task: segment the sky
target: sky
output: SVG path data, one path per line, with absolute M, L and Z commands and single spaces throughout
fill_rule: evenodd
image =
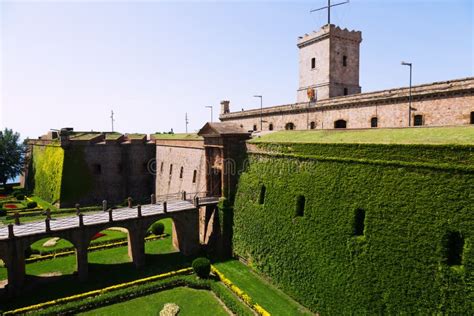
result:
M 0 0 L 0 128 L 10 127 L 25 137 L 35 138 L 54 128 L 69 127 L 83 131 L 111 131 L 110 111 L 115 113 L 115 130 L 124 133 L 143 132 L 185 131 L 185 112 L 189 118 L 188 130 L 193 133 L 210 120 L 210 109 L 205 106 L 213 106 L 214 122 L 218 118 L 221 100 L 230 100 L 231 111 L 260 107 L 260 101 L 254 95 L 263 95 L 264 106 L 295 103 L 298 83 L 298 60 L 297 37 L 318 29 L 326 23 L 326 12 L 308 13 L 312 9 L 327 5 L 325 0 L 299 1 L 10 1 Z M 448 0 L 382 0 L 353 0 L 348 4 L 335 7 L 331 12 L 331 22 L 345 28 L 362 31 L 363 40 L 360 53 L 360 83 L 363 93 L 408 85 L 408 68 L 399 64 L 403 60 L 413 63 L 413 85 L 474 76 L 473 28 L 474 1 Z

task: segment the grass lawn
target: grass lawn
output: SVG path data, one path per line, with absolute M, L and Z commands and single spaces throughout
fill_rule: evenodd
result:
M 249 295 L 253 300 L 264 308 L 272 315 L 312 315 L 312 313 L 299 304 L 287 295 L 273 286 L 250 270 L 251 269 L 235 259 L 228 261 L 214 264 L 217 269 L 221 272 L 238 287 Z
M 184 316 L 189 315 L 196 316 L 203 315 L 201 316 L 213 315 L 217 316 L 222 315 L 228 315 L 225 309 L 213 294 L 212 292 L 205 290 L 199 290 L 183 287 L 180 287 L 160 292 L 150 295 L 130 300 L 125 302 L 104 307 L 80 314 L 81 315 L 124 315 L 128 313 L 130 315 L 159 315 L 160 311 L 166 303 L 176 303 L 180 308 L 179 316 Z
M 306 143 L 368 143 L 391 144 L 465 144 L 474 145 L 474 126 L 458 126 L 456 127 L 423 127 L 398 129 L 382 128 L 378 129 L 340 130 L 281 131 L 267 134 L 258 138 L 254 138 L 251 142 L 288 142 L 293 143 L 297 142 Z
M 73 247 L 72 243 L 64 239 L 60 239 L 55 246 L 49 247 L 45 247 L 42 245 L 52 237 L 50 237 L 39 240 L 31 245 L 31 248 L 40 252 L 56 251 L 57 253 L 63 249 Z M 126 238 L 127 234 L 123 232 L 114 230 L 105 230 L 100 233 L 105 234 L 106 235 L 96 239 L 90 241 L 92 245 L 99 243 L 107 242 L 108 241 L 113 242 L 114 240 Z

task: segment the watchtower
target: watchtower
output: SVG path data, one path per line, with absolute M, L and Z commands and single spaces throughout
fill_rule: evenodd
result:
M 360 31 L 350 31 L 346 29 L 342 29 L 332 24 L 327 24 L 319 30 L 305 35 L 298 38 L 297 46 L 299 49 L 299 87 L 297 93 L 297 102 L 308 102 L 314 90 L 314 98 L 312 101 L 353 94 L 362 92 L 359 83 L 359 49 L 362 38 Z

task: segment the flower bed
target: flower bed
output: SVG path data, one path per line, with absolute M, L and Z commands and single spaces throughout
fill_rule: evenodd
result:
M 249 295 L 248 295 L 243 291 L 235 285 L 221 273 L 218 269 L 211 265 L 211 271 L 215 274 L 216 274 L 220 281 L 223 283 L 234 293 L 251 308 L 259 315 L 266 316 L 270 316 L 270 313 L 269 313 L 262 307 L 256 303 L 255 304 Z

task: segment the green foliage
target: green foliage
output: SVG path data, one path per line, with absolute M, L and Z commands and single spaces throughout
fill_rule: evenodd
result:
M 20 142 L 20 134 L 13 132 L 13 130 L 5 128 L 5 130 L 0 132 L 0 184 L 3 184 L 5 186 L 7 181 L 14 178 L 18 175 L 22 173 L 24 165 L 26 149 L 25 145 Z
M 0 208 L 0 216 L 6 216 L 7 212 L 5 209 L 1 208 L 1 205 Z
M 81 197 L 89 193 L 93 188 L 93 176 L 92 176 L 85 159 L 84 148 L 77 146 L 73 146 L 64 151 L 64 162 L 63 175 L 61 187 L 61 203 L 64 205 L 70 205 L 72 206 L 80 201 Z
M 413 166 L 394 165 L 387 162 L 395 157 L 413 157 L 414 161 L 426 160 L 442 162 L 445 153 L 448 162 L 462 164 L 469 159 L 473 147 L 442 149 L 431 158 L 424 154 L 425 146 L 396 147 L 347 145 L 343 149 L 331 144 L 326 148 L 302 144 L 292 148 L 293 156 L 252 154 L 248 170 L 241 176 L 234 208 L 234 225 L 233 246 L 236 254 L 247 259 L 251 265 L 268 276 L 288 294 L 315 312 L 332 314 L 473 314 L 472 298 L 474 279 L 474 253 L 472 245 L 474 230 L 473 196 L 474 176 L 472 172 L 441 167 L 436 169 Z M 458 232 L 464 241 L 461 266 L 447 264 L 446 237 L 449 232 Z M 319 151 L 319 155 L 359 156 L 361 148 L 369 158 L 378 157 L 376 162 L 367 159 L 362 163 L 357 161 L 314 159 L 305 155 Z M 300 195 L 305 196 L 304 216 L 294 218 L 296 199 Z M 261 185 L 266 186 L 265 203 L 259 204 Z M 460 242 L 452 238 L 451 244 L 459 246 Z M 453 255 L 454 262 L 459 262 L 459 258 Z M 361 213 L 356 209 L 364 210 L 363 221 Z
M 34 194 L 47 201 L 54 203 L 60 200 L 64 155 L 64 150 L 58 146 L 32 146 L 32 158 L 28 178 L 28 187 L 33 189 Z
M 20 201 L 25 200 L 25 195 L 21 193 L 19 193 L 15 195 L 16 199 Z
M 164 232 L 164 230 L 165 228 L 163 223 L 159 221 L 153 223 L 150 228 L 150 232 L 158 236 L 158 235 L 162 235 Z
M 29 209 L 36 208 L 37 206 L 37 202 L 33 201 L 27 203 L 27 208 Z
M 202 257 L 200 257 L 193 260 L 192 265 L 194 271 L 198 277 L 205 279 L 209 277 L 211 266 L 209 259 Z

